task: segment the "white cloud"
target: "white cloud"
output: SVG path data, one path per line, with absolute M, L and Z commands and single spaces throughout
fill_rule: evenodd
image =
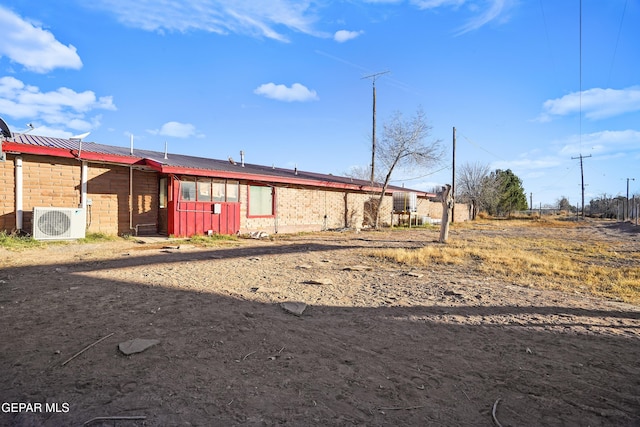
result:
M 467 21 L 467 23 L 460 27 L 456 32 L 458 36 L 478 29 L 491 22 L 501 19 L 506 20 L 506 13 L 511 6 L 514 0 L 486 0 L 482 2 L 470 0 L 411 0 L 411 3 L 421 9 L 435 9 L 445 7 L 450 7 L 458 10 L 463 6 L 467 6 L 467 9 L 474 13 L 483 10 L 485 11 Z M 484 3 L 488 3 L 488 6 L 484 6 Z
M 413 0 L 410 2 L 417 6 L 421 9 L 429 9 L 441 7 L 446 6 L 458 7 L 464 4 L 466 0 Z
M 195 30 L 221 34 L 236 33 L 264 37 L 286 42 L 289 39 L 275 28 L 284 27 L 301 33 L 327 37 L 327 35 L 316 32 L 313 27 L 316 17 L 312 13 L 312 0 L 273 0 L 266 2 L 251 0 L 195 0 L 176 2 L 172 1 L 140 0 L 135 1 L 125 0 L 98 0 L 86 6 L 109 11 L 115 15 L 119 21 L 125 25 L 150 31 L 174 31 L 183 32 Z
M 602 154 L 615 152 L 621 150 L 640 150 L 640 131 L 633 130 L 614 131 L 607 130 L 583 135 L 574 135 L 570 137 L 565 141 L 560 143 L 564 145 L 560 151 L 561 155 L 578 155 L 586 152 L 594 154 Z
M 204 137 L 204 135 L 197 133 L 195 126 L 189 123 L 182 123 L 174 121 L 170 121 L 162 125 L 161 129 L 155 130 L 148 130 L 149 134 L 181 138 L 199 137 L 198 138 Z
M 222 35 L 231 33 L 268 38 L 284 42 L 290 41 L 286 31 L 292 31 L 317 37 L 328 38 L 333 37 L 336 41 L 343 42 L 361 33 L 339 31 L 332 35 L 316 29 L 316 23 L 322 18 L 320 11 L 327 3 L 310 0 L 271 0 L 267 2 L 252 0 L 194 0 L 172 1 L 142 0 L 96 0 L 91 2 L 85 2 L 86 7 L 107 11 L 115 16 L 118 21 L 124 25 L 149 31 L 168 32 L 203 31 Z M 420 9 L 452 8 L 458 11 L 463 7 L 475 16 L 457 30 L 457 35 L 478 29 L 488 23 L 502 19 L 507 19 L 506 12 L 516 0 L 409 0 L 410 4 Z M 406 0 L 361 0 L 365 3 L 376 5 L 402 6 Z
M 55 39 L 52 33 L 23 19 L 8 9 L 0 6 L 0 28 L 2 28 L 2 37 L 0 37 L 0 56 L 6 56 L 12 61 L 22 65 L 28 70 L 39 73 L 46 73 L 56 68 L 65 68 L 78 69 L 82 68 L 82 62 L 76 51 L 75 47 L 71 45 L 66 46 Z
M 607 118 L 630 112 L 640 111 L 640 86 L 633 86 L 622 90 L 596 88 L 578 92 L 571 93 L 559 98 L 547 100 L 543 104 L 544 112 L 538 117 L 538 121 L 545 122 L 550 120 L 556 116 L 563 116 L 583 112 L 586 118 L 595 120 Z
M 342 43 L 352 39 L 356 38 L 362 34 L 363 34 L 363 31 L 358 31 L 338 30 L 334 35 L 334 40 L 340 43 Z
M 12 76 L 0 77 L 0 114 L 17 119 L 24 119 L 44 122 L 50 125 L 60 126 L 71 129 L 84 131 L 99 126 L 101 116 L 87 117 L 94 110 L 116 110 L 112 97 L 108 96 L 97 98 L 94 92 L 90 91 L 79 92 L 63 87 L 59 88 L 55 91 L 43 92 L 36 86 L 27 85 Z
M 310 90 L 303 85 L 295 82 L 290 88 L 284 85 L 277 85 L 273 83 L 266 83 L 254 90 L 254 94 L 262 95 L 268 98 L 288 102 L 299 101 L 301 102 L 318 100 L 319 99 L 315 90 Z
M 521 171 L 526 171 L 544 169 L 552 168 L 558 166 L 562 163 L 560 159 L 552 156 L 547 156 L 536 159 L 528 158 L 521 158 L 517 160 L 492 162 L 491 169 L 503 169 L 501 170 L 509 169 Z
M 37 126 L 34 130 L 29 132 L 29 134 L 34 135 L 38 135 L 56 138 L 68 139 L 75 135 L 73 132 L 62 130 L 58 128 L 45 126 Z
M 490 0 L 490 7 L 485 12 L 470 20 L 457 31 L 455 35 L 460 35 L 476 30 L 489 23 L 501 17 L 505 20 L 504 14 L 510 5 L 510 0 Z

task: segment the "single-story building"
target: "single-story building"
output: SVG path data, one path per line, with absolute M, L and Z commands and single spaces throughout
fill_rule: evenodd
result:
M 34 228 L 34 208 L 69 208 L 81 216 L 81 220 L 72 219 L 87 231 L 121 235 L 154 234 L 181 236 L 246 233 L 256 231 L 279 233 L 326 230 L 346 227 L 359 228 L 367 225 L 368 210 L 381 188 L 366 181 L 331 175 L 245 163 L 243 155 L 239 161 L 210 159 L 169 153 L 106 145 L 78 140 L 19 134 L 3 131 L 0 159 L 0 175 L 4 184 L 0 189 L 0 230 L 31 232 Z M 429 200 L 436 195 L 414 190 L 418 201 L 413 217 L 441 218 L 441 203 Z M 392 193 L 412 191 L 399 187 L 389 187 L 381 211 L 381 222 L 391 222 Z M 465 220 L 466 208 L 456 209 L 457 221 Z

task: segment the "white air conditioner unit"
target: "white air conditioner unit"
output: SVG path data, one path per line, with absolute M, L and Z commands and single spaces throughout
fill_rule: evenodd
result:
M 86 217 L 85 210 L 80 208 L 33 207 L 33 237 L 37 240 L 54 240 L 75 239 L 84 238 L 86 233 Z

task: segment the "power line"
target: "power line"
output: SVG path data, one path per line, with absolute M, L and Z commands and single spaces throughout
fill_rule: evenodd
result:
M 572 159 L 580 159 L 581 181 L 582 211 L 582 218 L 585 219 L 584 200 L 584 193 L 585 191 L 583 165 L 583 158 L 591 157 L 591 155 L 585 156 L 582 155 L 582 84 L 582 0 L 580 0 L 579 5 L 579 131 L 580 153 L 579 157 L 572 157 Z
M 416 177 L 402 179 L 390 180 L 390 182 L 397 182 L 410 181 L 425 178 L 433 175 L 439 172 L 446 170 L 452 169 L 453 168 L 449 165 L 435 171 L 431 172 L 427 174 Z
M 623 10 L 622 17 L 620 23 L 615 46 L 608 77 L 607 82 L 607 87 L 609 87 L 610 82 L 617 51 L 618 46 L 622 29 L 624 19 L 626 11 L 628 0 L 625 0 L 625 4 Z
M 494 153 L 484 148 L 477 143 L 474 142 L 464 135 L 461 136 L 471 144 L 482 150 L 491 155 L 503 161 L 507 161 Z
M 582 0 L 580 0 L 579 6 L 579 135 L 580 153 L 582 150 Z
M 540 5 L 542 16 L 544 27 L 547 44 L 547 46 L 552 64 L 552 68 L 555 70 L 556 69 L 556 65 L 551 46 L 547 22 L 542 0 L 539 1 Z

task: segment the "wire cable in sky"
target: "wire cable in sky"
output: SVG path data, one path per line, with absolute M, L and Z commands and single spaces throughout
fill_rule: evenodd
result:
M 552 65 L 552 69 L 555 70 L 556 68 L 555 60 L 553 54 L 553 52 L 551 48 L 551 44 L 549 35 L 548 28 L 545 11 L 544 10 L 543 4 L 543 0 L 540 0 L 540 5 L 543 21 L 547 46 L 551 60 Z
M 472 145 L 499 159 L 500 160 L 505 161 L 507 161 L 494 153 L 484 148 L 480 145 L 476 143 L 471 140 L 466 136 L 464 134 L 460 134 L 458 131 L 458 134 L 464 138 L 466 140 Z
M 582 153 L 582 0 L 580 0 L 579 5 L 579 133 L 580 153 Z
M 411 178 L 392 180 L 389 181 L 391 182 L 398 182 L 411 181 L 428 177 L 444 170 L 451 169 L 451 166 L 449 165 L 425 175 L 420 176 Z
M 625 0 L 625 2 L 619 26 L 616 42 L 610 67 L 609 74 L 607 80 L 607 87 L 609 87 L 612 73 L 615 60 L 618 46 L 622 29 L 624 19 L 626 11 L 628 0 Z

